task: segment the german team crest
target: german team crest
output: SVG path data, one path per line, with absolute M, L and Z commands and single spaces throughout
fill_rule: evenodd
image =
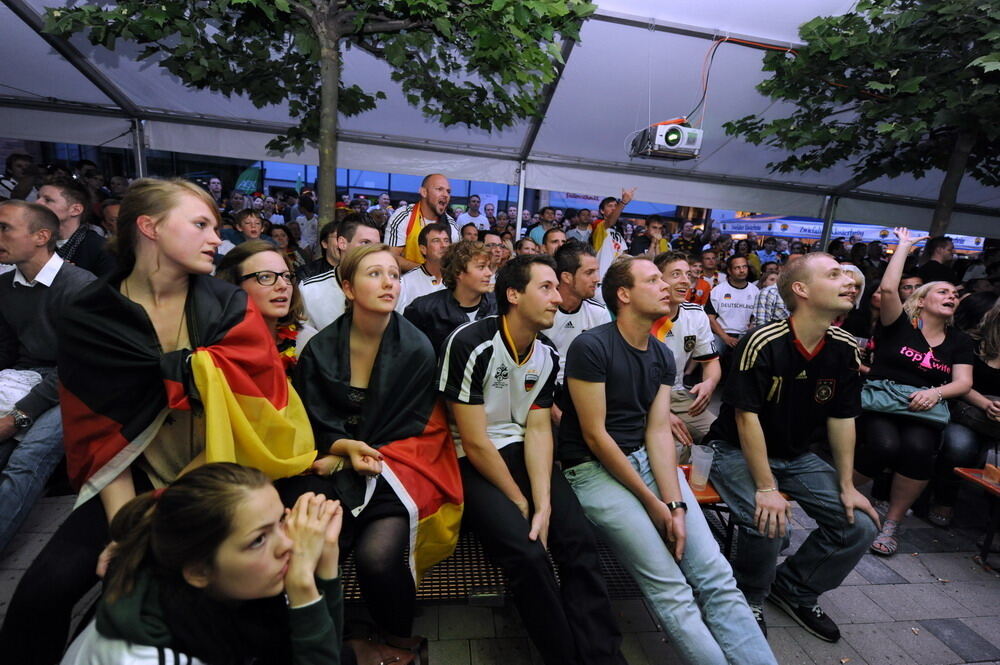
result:
M 539 373 L 535 370 L 529 369 L 525 375 L 524 380 L 524 387 L 526 392 L 529 392 L 533 389 L 537 382 L 539 377 Z
M 833 397 L 835 390 L 836 379 L 823 379 L 818 381 L 817 381 L 814 399 L 819 404 L 825 404 Z
M 685 352 L 689 353 L 695 348 L 696 340 L 696 335 L 689 335 L 684 337 L 684 342 L 683 347 Z

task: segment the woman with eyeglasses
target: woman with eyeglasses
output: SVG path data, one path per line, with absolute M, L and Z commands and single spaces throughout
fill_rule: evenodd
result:
M 295 284 L 290 262 L 271 244 L 262 240 L 251 240 L 241 244 L 229 252 L 220 263 L 216 276 L 226 281 L 239 286 L 245 291 L 261 313 L 271 332 L 280 354 L 288 369 L 295 365 L 296 356 L 296 343 L 300 333 L 307 338 L 312 336 L 316 331 L 302 323 L 305 317 L 301 296 Z
M 5 663 L 57 663 L 66 643 L 73 606 L 98 582 L 98 559 L 109 542 L 109 523 L 121 508 L 139 493 L 166 486 L 186 472 L 206 462 L 233 462 L 254 465 L 273 479 L 296 475 L 309 468 L 316 454 L 303 406 L 290 386 L 266 324 L 246 291 L 211 277 L 218 245 L 219 212 L 212 197 L 198 185 L 182 180 L 141 179 L 132 184 L 121 205 L 116 242 L 119 272 L 86 288 L 63 312 L 57 355 L 61 386 L 60 399 L 68 474 L 79 494 L 76 507 L 23 576 L 12 598 L 0 636 L 0 652 Z

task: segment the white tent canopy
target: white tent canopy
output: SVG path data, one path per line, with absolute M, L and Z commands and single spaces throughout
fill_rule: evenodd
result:
M 339 166 L 416 175 L 437 171 L 459 178 L 517 184 L 523 172 L 526 187 L 609 195 L 637 185 L 637 197 L 650 202 L 806 216 L 820 216 L 825 197 L 851 176 L 846 164 L 823 173 L 771 174 L 765 166 L 782 155 L 725 135 L 721 124 L 753 112 L 776 118 L 790 109 L 762 97 L 754 88 L 766 76 L 761 70 L 762 51 L 724 43 L 715 57 L 707 98 L 702 153 L 697 160 L 674 162 L 628 157 L 623 139 L 639 127 L 689 113 L 699 96 L 702 61 L 713 37 L 730 36 L 787 47 L 797 45 L 797 26 L 817 15 L 836 15 L 850 10 L 854 0 L 762 0 L 753 3 L 719 0 L 686 3 L 658 0 L 598 0 L 598 11 L 583 27 L 579 42 L 567 46 L 567 64 L 557 84 L 550 88 L 548 109 L 540 123 L 526 121 L 499 133 L 438 125 L 407 104 L 397 84 L 390 80 L 388 66 L 356 48 L 345 54 L 344 81 L 389 95 L 374 111 L 341 120 Z M 126 147 L 136 140 L 132 119 L 140 119 L 147 148 L 185 153 L 318 164 L 315 149 L 280 156 L 264 149 L 268 140 L 292 123 L 283 105 L 258 109 L 245 98 L 189 89 L 152 61 L 136 62 L 133 51 L 124 46 L 112 53 L 78 35 L 67 41 L 39 34 L 43 7 L 63 0 L 5 0 L 0 9 L 0 58 L 9 65 L 0 76 L 0 134 L 9 138 Z M 927 228 L 943 172 L 932 172 L 923 178 L 878 179 L 840 199 L 836 217 L 845 221 Z M 966 176 L 950 229 L 959 234 L 1000 236 L 1000 188 L 987 188 Z

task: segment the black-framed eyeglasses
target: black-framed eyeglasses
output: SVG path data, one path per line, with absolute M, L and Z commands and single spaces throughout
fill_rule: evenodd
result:
M 239 280 L 241 283 L 249 279 L 255 279 L 260 286 L 271 286 L 275 284 L 279 276 L 282 277 L 287 284 L 292 285 L 294 277 L 293 273 L 287 271 L 279 273 L 274 271 L 265 270 L 243 275 Z

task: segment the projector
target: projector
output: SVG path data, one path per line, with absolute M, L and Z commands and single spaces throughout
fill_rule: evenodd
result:
M 676 123 L 662 123 L 651 126 L 639 131 L 633 138 L 629 152 L 630 157 L 645 157 L 678 160 L 695 159 L 700 151 L 703 135 L 703 130 Z

